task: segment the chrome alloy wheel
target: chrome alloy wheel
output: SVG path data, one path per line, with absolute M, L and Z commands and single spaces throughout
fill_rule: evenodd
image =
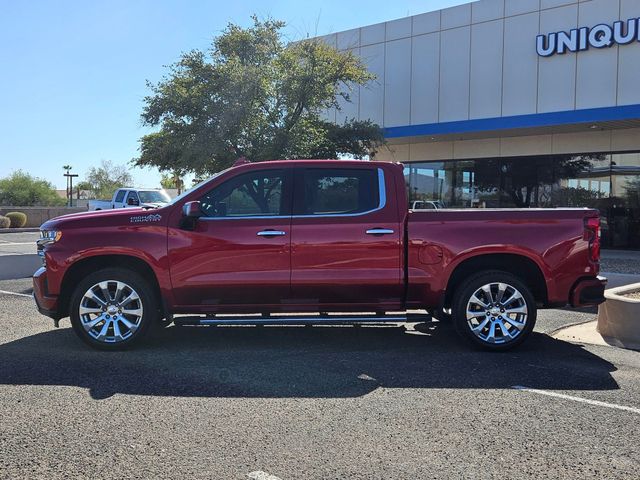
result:
M 84 294 L 80 302 L 79 311 L 80 323 L 87 333 L 97 341 L 107 343 L 117 343 L 126 340 L 132 336 L 140 326 L 143 315 L 143 308 L 141 300 L 137 292 L 129 285 L 121 281 L 107 280 L 98 283 L 89 288 Z
M 494 344 L 503 344 L 511 341 L 518 337 L 525 327 L 528 319 L 528 310 L 526 301 L 521 292 L 510 284 L 499 282 L 484 285 L 475 291 L 468 301 L 466 309 L 466 317 L 468 325 L 472 333 L 484 342 Z

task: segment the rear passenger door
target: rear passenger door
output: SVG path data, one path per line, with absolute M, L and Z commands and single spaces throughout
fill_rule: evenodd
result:
M 399 307 L 403 294 L 403 277 L 401 269 L 401 234 L 395 201 L 387 201 L 387 191 L 395 192 L 391 175 L 386 176 L 383 169 L 366 165 L 358 166 L 296 168 L 294 186 L 294 206 L 292 222 L 292 235 L 291 278 L 292 296 L 296 303 L 307 305 L 357 307 L 361 305 L 382 310 Z

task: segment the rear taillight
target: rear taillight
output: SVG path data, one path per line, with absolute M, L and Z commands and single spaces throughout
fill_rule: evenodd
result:
M 600 217 L 591 217 L 589 218 L 585 218 L 584 223 L 584 232 L 583 239 L 589 242 L 589 256 L 591 261 L 596 262 L 600 261 Z

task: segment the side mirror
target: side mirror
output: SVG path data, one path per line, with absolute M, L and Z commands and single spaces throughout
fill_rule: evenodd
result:
M 136 199 L 132 198 L 128 198 L 127 201 L 127 205 L 132 206 L 138 206 L 139 204 L 139 203 Z
M 183 204 L 183 216 L 190 218 L 198 218 L 202 216 L 201 205 L 199 201 L 193 201 Z

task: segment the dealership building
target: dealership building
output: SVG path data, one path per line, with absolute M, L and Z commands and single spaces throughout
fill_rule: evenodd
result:
M 376 154 L 375 159 L 403 162 L 411 202 L 420 201 L 422 207 L 489 208 L 520 207 L 598 207 L 603 217 L 603 244 L 611 248 L 640 248 L 640 0 L 480 0 L 462 5 L 323 36 L 323 40 L 341 50 L 355 52 L 378 78 L 369 85 L 349 90 L 350 102 L 341 100 L 341 108 L 326 113 L 336 123 L 348 118 L 369 119 L 384 127 L 388 145 Z

